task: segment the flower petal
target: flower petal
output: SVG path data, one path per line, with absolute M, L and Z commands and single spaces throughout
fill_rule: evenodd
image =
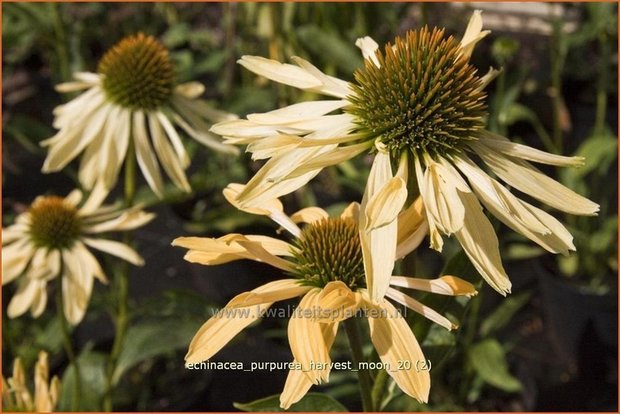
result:
M 486 146 L 473 143 L 470 145 L 483 160 L 504 182 L 550 206 L 568 213 L 580 215 L 596 215 L 600 207 L 595 203 L 569 189 L 541 172 L 527 162 L 502 155 Z
M 321 208 L 317 207 L 308 207 L 302 209 L 291 215 L 291 220 L 296 223 L 312 223 L 323 220 L 328 218 L 329 216 L 327 212 Z
M 132 118 L 133 124 L 133 135 L 137 160 L 140 168 L 149 186 L 159 198 L 163 198 L 163 183 L 156 157 L 148 138 L 145 121 L 145 114 L 141 111 L 135 111 Z
M 358 38 L 355 43 L 356 46 L 361 49 L 364 59 L 371 59 L 375 66 L 380 67 L 380 64 L 376 56 L 376 52 L 379 46 L 371 37 L 367 36 L 362 38 Z
M 436 279 L 425 279 L 400 276 L 392 276 L 390 283 L 391 286 L 397 286 L 412 289 L 444 295 L 455 296 L 466 296 L 468 297 L 475 296 L 477 292 L 474 286 L 468 282 L 455 276 L 446 275 Z
M 396 289 L 389 287 L 386 293 L 386 296 L 414 311 L 445 328 L 448 330 L 456 329 L 457 326 L 440 314 L 431 308 L 426 306 L 402 292 Z
M 367 304 L 379 312 L 380 317 L 373 317 L 373 312 L 369 313 L 368 323 L 369 322 L 371 339 L 382 362 L 388 366 L 387 372 L 391 376 L 402 391 L 421 402 L 427 403 L 430 390 L 430 376 L 428 371 L 415 369 L 425 358 L 415 336 L 402 316 L 389 302 L 384 301 L 378 305 Z M 399 369 L 405 360 L 412 369 Z
M 194 336 L 190 343 L 188 351 L 185 357 L 186 365 L 201 362 L 207 360 L 217 353 L 241 331 L 255 321 L 259 319 L 262 315 L 271 305 L 271 303 L 261 305 L 238 308 L 230 308 L 227 306 L 219 311 L 219 312 L 204 323 Z M 260 288 L 254 290 L 260 292 Z M 231 302 L 236 300 L 234 297 Z
M 324 323 L 339 322 L 354 316 L 359 307 L 361 299 L 359 293 L 353 292 L 346 284 L 341 281 L 328 282 L 320 293 L 318 301 L 318 309 L 321 313 L 317 316 L 317 320 Z
M 280 396 L 280 407 L 286 410 L 290 408 L 290 406 L 303 398 L 313 384 L 308 377 L 302 370 L 296 369 L 290 370 L 286 380 L 284 388 Z M 332 347 L 338 328 L 338 323 L 322 323 L 321 328 L 325 343 L 328 350 Z M 295 359 L 294 364 L 299 364 Z
M 584 157 L 576 156 L 571 157 L 552 154 L 535 148 L 513 142 L 506 138 L 488 131 L 484 131 L 477 142 L 494 150 L 513 157 L 544 164 L 566 167 L 579 167 L 584 165 L 585 161 Z
M 301 89 L 306 89 L 317 88 L 321 86 L 322 82 L 314 76 L 309 73 L 305 70 L 297 66 L 288 64 L 284 64 L 277 61 L 257 56 L 244 55 L 236 62 L 258 75 L 265 77 L 271 80 Z
M 298 236 L 301 232 L 295 221 L 288 217 L 283 211 L 282 203 L 276 198 L 269 200 L 265 200 L 263 204 L 259 207 L 243 207 L 238 200 L 239 195 L 244 191 L 245 187 L 244 185 L 236 183 L 230 183 L 223 191 L 224 196 L 232 205 L 241 210 L 253 214 L 264 215 L 268 215 L 272 220 L 286 229 L 293 235 Z
M 424 217 L 424 209 L 422 197 L 418 197 L 411 205 L 400 213 L 398 217 L 398 222 L 396 259 L 402 258 L 417 248 L 427 234 L 429 229 L 428 224 Z
M 369 218 L 368 209 L 369 202 L 392 178 L 392 173 L 389 156 L 386 152 L 379 151 L 375 157 L 369 176 L 362 202 L 359 226 L 361 246 L 363 255 L 367 286 L 373 300 L 378 300 L 382 298 L 389 285 L 389 279 L 394 266 L 397 238 L 397 221 L 393 220 L 379 228 L 372 228 L 368 223 Z
M 117 241 L 102 239 L 83 238 L 82 241 L 90 247 L 115 256 L 127 261 L 137 266 L 141 266 L 145 263 L 140 255 L 135 250 L 123 243 Z
M 294 357 L 300 363 L 305 374 L 314 385 L 328 380 L 329 371 L 328 366 L 331 361 L 329 357 L 329 351 L 324 337 L 322 333 L 321 324 L 314 319 L 321 289 L 315 288 L 307 293 L 302 299 L 300 303 L 291 316 L 288 326 L 288 336 L 291 349 Z M 322 368 L 317 370 L 315 367 Z
M 477 42 L 482 39 L 491 32 L 487 30 L 483 31 L 482 28 L 483 23 L 480 10 L 476 10 L 471 17 L 465 32 L 461 41 L 462 54 L 467 60 L 470 57 Z
M 151 113 L 148 117 L 149 128 L 152 134 L 153 144 L 158 157 L 163 168 L 172 181 L 177 187 L 186 192 L 191 192 L 191 188 L 183 169 L 181 159 L 180 161 L 172 146 L 168 141 L 164 133 L 163 129 L 156 116 Z
M 28 240 L 26 237 L 2 248 L 2 284 L 4 285 L 14 280 L 23 273 L 35 252 Z
M 484 214 L 480 205 L 477 200 L 475 195 L 470 193 L 460 193 L 461 200 L 466 209 L 465 219 L 463 227 L 455 233 L 456 236 L 467 255 L 476 269 L 487 282 L 490 286 L 503 295 L 510 293 L 511 283 L 508 278 L 502 264 L 499 249 L 499 243 L 492 225 Z
M 267 283 L 262 286 L 260 292 L 250 291 L 245 296 L 239 295 L 227 304 L 228 307 L 245 307 L 280 301 L 289 299 L 303 295 L 313 288 L 309 286 L 300 284 L 298 279 L 283 279 Z

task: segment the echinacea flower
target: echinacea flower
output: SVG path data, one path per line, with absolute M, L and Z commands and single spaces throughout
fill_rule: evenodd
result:
M 408 169 L 413 169 L 424 204 L 432 248 L 441 252 L 443 244 L 442 235 L 455 235 L 476 269 L 493 288 L 503 295 L 510 292 L 511 284 L 502 265 L 497 237 L 479 202 L 502 222 L 552 253 L 566 254 L 575 249 L 571 235 L 561 223 L 551 215 L 516 196 L 474 162 L 478 158 L 504 183 L 558 210 L 577 215 L 596 215 L 598 205 L 570 190 L 537 169 L 530 162 L 562 166 L 583 165 L 583 158 L 554 155 L 514 142 L 483 129 L 486 109 L 484 88 L 498 72 L 493 70 L 480 77 L 470 59 L 474 46 L 490 32 L 482 30 L 482 15 L 476 10 L 460 42 L 436 28 L 413 30 L 382 49 L 369 36 L 356 41 L 365 58 L 365 66 L 355 72 L 355 81 L 350 83 L 327 75 L 305 60 L 293 56 L 294 66 L 255 56 L 243 56 L 238 62 L 252 72 L 277 82 L 336 99 L 303 102 L 265 113 L 248 115 L 247 119 L 226 121 L 217 124 L 211 129 L 232 144 L 246 144 L 254 159 L 269 159 L 247 184 L 237 201 L 245 208 L 260 206 L 265 200 L 292 192 L 306 184 L 325 167 L 337 164 L 363 153 L 375 154 L 362 205 L 363 247 L 373 253 L 370 261 L 366 263 L 366 273 L 371 279 L 369 289 L 374 300 L 385 295 L 390 274 L 389 264 L 397 235 L 395 221 L 413 185 L 408 182 Z M 394 174 L 392 165 L 399 165 Z
M 42 350 L 38 356 L 38 360 L 35 366 L 34 375 L 34 394 L 30 391 L 22 363 L 20 357 L 14 360 L 12 377 L 7 380 L 2 376 L 2 408 L 4 412 L 53 412 L 58 401 L 60 389 L 60 381 L 55 375 L 50 382 L 49 377 L 48 354 Z
M 98 237 L 102 233 L 131 231 L 154 219 L 154 214 L 143 212 L 139 207 L 123 210 L 113 205 L 102 205 L 106 192 L 101 186 L 97 186 L 85 202 L 81 203 L 82 193 L 75 189 L 65 198 L 54 196 L 38 196 L 27 211 L 17 216 L 15 224 L 2 229 L 2 285 L 18 280 L 18 287 L 7 308 L 7 314 L 11 319 L 23 315 L 29 308 L 33 317 L 39 317 L 47 305 L 47 282 L 61 276 L 64 315 L 70 323 L 77 324 L 82 320 L 89 302 L 95 278 L 107 284 L 107 278 L 95 256 L 89 251 L 89 247 L 120 258 L 135 265 L 143 265 L 143 259 L 132 248 L 120 242 Z
M 335 338 L 339 323 L 362 311 L 368 319 L 371 340 L 382 362 L 389 368 L 388 372 L 402 391 L 422 402 L 427 402 L 430 388 L 429 372 L 412 369 L 397 369 L 399 361 L 409 361 L 412 367 L 424 360 L 422 350 L 403 316 L 386 300 L 373 301 L 368 293 L 363 261 L 363 252 L 358 228 L 359 204 L 353 203 L 338 217 L 329 217 L 325 211 L 316 207 L 305 208 L 289 217 L 283 213 L 281 202 L 274 199 L 264 203 L 262 207 L 246 210 L 251 213 L 268 215 L 290 232 L 295 238 L 291 243 L 266 236 L 233 234 L 218 238 L 182 237 L 174 240 L 173 245 L 190 249 L 184 258 L 189 261 L 206 265 L 214 265 L 241 259 L 250 259 L 266 263 L 286 272 L 289 277 L 271 282 L 250 291 L 239 294 L 200 328 L 192 340 L 185 359 L 187 364 L 199 363 L 212 357 L 243 329 L 262 316 L 274 302 L 301 297 L 299 305 L 293 313 L 288 326 L 288 337 L 292 352 L 299 369 L 291 369 L 280 398 L 282 408 L 286 409 L 303 397 L 312 385 L 328 381 L 330 361 L 329 352 Z M 447 295 L 473 295 L 477 292 L 471 284 L 451 275 L 432 280 L 395 276 L 391 280 L 391 285 Z M 455 327 L 448 319 L 399 290 L 389 286 L 387 296 L 450 330 Z M 225 191 L 225 196 L 236 205 L 236 197 L 243 187 L 233 183 Z M 414 233 L 403 233 L 401 248 L 404 254 L 416 244 L 411 242 Z M 298 228 L 298 223 L 306 223 L 303 228 Z
M 108 190 L 115 184 L 124 160 L 134 152 L 146 182 L 158 196 L 162 196 L 163 182 L 159 164 L 177 187 L 187 192 L 191 191 L 185 172 L 190 160 L 177 129 L 183 130 L 186 134 L 212 149 L 226 153 L 237 153 L 236 148 L 221 143 L 220 139 L 209 131 L 210 123 L 236 118 L 236 116 L 213 109 L 205 101 L 197 98 L 204 92 L 204 86 L 196 82 L 192 82 L 176 85 L 174 67 L 167 50 L 153 37 L 141 33 L 123 39 L 103 56 L 98 65 L 98 73 L 88 73 L 82 72 L 74 74 L 75 81 L 58 85 L 57 90 L 61 92 L 86 91 L 76 98 L 54 110 L 55 119 L 53 125 L 60 131 L 42 144 L 50 148 L 42 170 L 47 173 L 61 170 L 82 152 L 78 178 L 85 189 L 91 190 L 100 179 Z

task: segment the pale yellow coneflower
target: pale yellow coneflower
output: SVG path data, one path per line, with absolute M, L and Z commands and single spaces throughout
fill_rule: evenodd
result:
M 239 62 L 242 66 L 266 78 L 304 90 L 329 96 L 336 99 L 304 102 L 265 113 L 248 115 L 246 119 L 220 122 L 211 129 L 232 144 L 246 144 L 254 159 L 268 159 L 239 196 L 240 205 L 247 208 L 261 205 L 266 200 L 292 192 L 304 185 L 326 167 L 369 152 L 375 156 L 362 203 L 362 247 L 372 253 L 364 257 L 371 298 L 377 299 L 386 294 L 397 236 L 395 220 L 407 198 L 409 170 L 413 169 L 424 204 L 432 248 L 441 252 L 443 244 L 442 235 L 455 235 L 476 269 L 493 288 L 504 295 L 510 291 L 511 285 L 502 264 L 496 235 L 480 204 L 505 224 L 553 253 L 567 254 L 575 248 L 570 234 L 560 222 L 548 213 L 519 198 L 476 164 L 477 157 L 504 183 L 554 208 L 571 214 L 595 215 L 599 206 L 538 171 L 530 162 L 562 166 L 582 166 L 583 158 L 554 155 L 514 142 L 483 129 L 486 110 L 484 89 L 497 73 L 494 69 L 481 77 L 469 60 L 475 44 L 490 32 L 482 30 L 482 15 L 477 11 L 473 15 L 460 42 L 438 29 L 413 30 L 381 50 L 370 37 L 357 40 L 366 64 L 355 73 L 355 81 L 351 83 L 326 75 L 307 61 L 294 56 L 295 66 L 255 56 L 243 56 Z
M 7 315 L 11 318 L 17 317 L 29 310 L 34 318 L 40 316 L 45 309 L 48 297 L 46 287 L 48 282 L 60 276 L 62 292 L 64 315 L 71 324 L 78 324 L 82 319 L 89 303 L 95 277 L 102 283 L 107 283 L 107 278 L 98 261 L 88 249 L 89 247 L 120 258 L 135 265 L 143 265 L 143 259 L 130 247 L 120 242 L 99 237 L 100 233 L 130 231 L 150 222 L 155 214 L 143 212 L 138 206 L 124 211 L 113 205 L 101 205 L 107 192 L 99 184 L 82 204 L 82 193 L 76 189 L 66 197 L 50 196 L 38 196 L 28 210 L 17 217 L 15 224 L 2 229 L 2 285 L 18 280 L 18 287 L 7 308 Z
M 19 357 L 14 360 L 12 377 L 7 380 L 2 376 L 2 408 L 4 412 L 53 412 L 58 401 L 60 389 L 60 380 L 55 376 L 49 381 L 49 375 L 48 356 L 46 352 L 41 351 L 38 356 L 38 360 L 35 366 L 34 375 L 34 394 L 30 391 L 22 363 Z
M 275 302 L 301 296 L 301 301 L 291 317 L 288 327 L 288 336 L 293 356 L 301 369 L 291 369 L 280 398 L 281 406 L 286 409 L 303 397 L 312 385 L 328 381 L 330 357 L 329 352 L 335 338 L 339 323 L 362 311 L 368 319 L 371 340 L 382 362 L 391 368 L 388 373 L 405 393 L 425 403 L 428 399 L 431 381 L 428 372 L 412 369 L 397 369 L 399 362 L 408 361 L 412 368 L 425 359 L 421 348 L 403 316 L 386 300 L 373 301 L 368 294 L 362 247 L 358 229 L 359 205 L 353 202 L 339 217 L 329 217 L 325 211 L 316 207 L 305 208 L 289 217 L 283 213 L 282 205 L 276 198 L 264 202 L 262 207 L 246 209 L 250 213 L 268 215 L 295 236 L 292 243 L 266 236 L 233 234 L 218 238 L 182 237 L 174 240 L 173 245 L 188 248 L 185 260 L 206 265 L 215 265 L 241 259 L 255 260 L 269 264 L 288 273 L 288 278 L 274 281 L 236 296 L 221 311 L 202 326 L 191 341 L 186 358 L 186 364 L 202 362 L 212 357 L 243 329 L 259 318 Z M 476 291 L 472 285 L 454 276 L 446 276 L 433 280 L 395 276 L 391 280 L 391 285 L 447 295 L 475 295 Z M 394 287 L 388 287 L 387 296 L 448 329 L 455 327 L 448 319 Z M 405 255 L 420 242 L 414 229 L 400 234 L 400 252 Z M 244 187 L 232 183 L 224 192 L 228 200 L 239 207 L 235 200 Z M 422 224 L 423 219 L 413 210 L 409 210 L 409 220 Z M 306 223 L 303 228 L 298 227 L 298 223 Z
M 205 101 L 198 98 L 204 92 L 204 85 L 193 82 L 176 85 L 174 67 L 167 50 L 155 38 L 140 33 L 123 39 L 103 56 L 99 63 L 97 73 L 74 73 L 75 81 L 61 84 L 56 87 L 61 92 L 86 91 L 73 100 L 54 109 L 54 127 L 60 131 L 42 144 L 50 148 L 42 170 L 47 173 L 60 170 L 83 152 L 79 169 L 79 179 L 84 188 L 91 190 L 99 180 L 110 190 L 114 185 L 129 150 L 132 146 L 140 168 L 148 184 L 158 196 L 162 196 L 163 184 L 159 163 L 177 187 L 187 192 L 191 191 L 185 172 L 190 160 L 177 129 L 183 130 L 186 134 L 212 149 L 227 153 L 238 153 L 236 148 L 222 144 L 220 139 L 209 131 L 212 122 L 235 119 L 236 116 L 213 109 Z

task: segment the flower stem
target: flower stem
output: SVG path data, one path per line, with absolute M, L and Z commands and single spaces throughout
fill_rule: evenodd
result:
M 387 383 L 389 377 L 388 372 L 384 369 L 380 369 L 375 378 L 375 382 L 372 389 L 372 393 L 373 411 L 381 411 L 381 405 Z
M 354 367 L 357 371 L 360 388 L 360 392 L 362 399 L 363 412 L 368 412 L 373 411 L 372 386 L 371 378 L 368 369 L 359 369 L 360 362 L 365 360 L 362 348 L 358 318 L 354 317 L 344 321 L 344 325 L 352 352 L 352 356 Z
M 64 313 L 62 289 L 60 286 L 57 290 L 57 296 L 56 300 L 58 317 L 60 322 L 63 339 L 63 345 L 71 365 L 73 366 L 75 375 L 74 386 L 71 405 L 71 411 L 79 411 L 81 390 L 81 377 L 79 364 L 74 350 L 72 344 L 71 335 L 67 321 Z
M 116 288 L 117 309 L 115 315 L 115 335 L 114 340 L 108 361 L 107 372 L 106 390 L 103 401 L 103 409 L 108 412 L 113 411 L 113 393 L 115 382 L 114 378 L 119 357 L 122 349 L 129 320 L 129 279 L 128 279 L 130 267 L 127 262 L 123 262 L 118 270 L 115 274 L 114 284 Z M 135 183 L 136 167 L 135 150 L 131 140 L 125 161 L 124 192 L 124 201 L 126 209 L 132 207 L 134 203 L 135 193 Z M 134 242 L 130 233 L 126 233 L 123 240 L 124 244 L 131 246 Z

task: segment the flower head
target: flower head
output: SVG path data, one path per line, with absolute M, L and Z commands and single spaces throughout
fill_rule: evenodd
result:
M 53 412 L 58 401 L 60 389 L 60 380 L 55 376 L 49 382 L 49 375 L 48 356 L 46 352 L 42 351 L 38 354 L 38 360 L 35 366 L 34 383 L 34 397 L 29 388 L 22 364 L 20 358 L 15 359 L 13 367 L 13 375 L 7 381 L 3 376 L 2 381 L 2 408 L 4 412 L 13 412 L 17 411 L 26 412 Z
M 82 193 L 76 189 L 64 198 L 53 196 L 39 196 L 32 204 L 28 210 L 17 217 L 16 223 L 2 230 L 2 281 L 3 285 L 19 279 L 19 285 L 7 308 L 7 315 L 12 318 L 22 315 L 29 309 L 34 317 L 42 315 L 47 303 L 47 283 L 60 276 L 62 285 L 64 314 L 71 324 L 77 324 L 82 320 L 89 302 L 95 278 L 107 284 L 107 278 L 97 260 L 86 246 L 123 259 L 135 265 L 143 265 L 143 259 L 132 249 L 121 242 L 95 237 L 101 233 L 133 230 L 147 223 L 154 218 L 153 214 L 144 212 L 138 207 L 124 211 L 115 206 L 101 206 L 106 193 L 102 186 L 97 186 L 86 201 L 81 203 Z
M 90 191 L 100 180 L 108 191 L 116 183 L 123 161 L 135 151 L 135 156 L 146 181 L 157 195 L 162 196 L 163 184 L 160 165 L 176 186 L 185 191 L 191 190 L 185 171 L 190 161 L 177 129 L 181 129 L 188 135 L 205 145 L 220 152 L 235 154 L 238 149 L 221 143 L 219 138 L 209 131 L 210 123 L 237 118 L 233 115 L 213 109 L 204 101 L 198 98 L 204 90 L 203 86 L 196 82 L 176 84 L 174 67 L 167 50 L 153 37 L 141 33 L 123 39 L 104 54 L 98 65 L 98 73 L 74 73 L 75 81 L 58 85 L 56 89 L 62 92 L 86 91 L 78 97 L 54 110 L 54 127 L 59 129 L 57 134 L 42 143 L 50 149 L 41 171 L 48 173 L 60 170 L 82 153 L 79 175 L 80 183 Z
M 364 252 L 360 238 L 359 205 L 352 203 L 339 217 L 331 217 L 322 209 L 315 207 L 303 209 L 289 217 L 283 213 L 281 202 L 273 198 L 258 208 L 250 208 L 245 211 L 269 216 L 289 231 L 295 238 L 292 243 L 260 235 L 231 234 L 217 239 L 193 237 L 182 237 L 174 240 L 173 245 L 187 248 L 186 260 L 206 265 L 214 265 L 241 259 L 249 259 L 267 263 L 288 273 L 291 277 L 272 282 L 236 296 L 216 315 L 207 321 L 197 332 L 189 346 L 186 363 L 191 364 L 209 359 L 244 328 L 259 318 L 275 302 L 301 296 L 301 301 L 291 317 L 288 327 L 289 341 L 294 358 L 300 369 L 291 369 L 279 401 L 285 409 L 302 398 L 312 385 L 329 381 L 329 351 L 334 341 L 339 323 L 354 316 L 359 310 L 367 316 L 372 341 L 382 361 L 389 366 L 397 366 L 399 360 L 407 360 L 414 364 L 424 358 L 421 348 L 404 318 L 389 302 L 384 300 L 374 301 L 369 294 L 363 263 Z M 471 284 L 453 276 L 446 276 L 433 280 L 394 276 L 391 285 L 448 295 L 473 295 L 477 292 Z M 430 379 L 427 371 L 395 370 L 388 371 L 400 388 L 409 395 L 421 401 L 427 402 L 430 387 Z M 387 296 L 450 330 L 455 327 L 449 320 L 394 287 L 388 287 Z M 400 236 L 399 252 L 404 255 L 417 246 L 420 240 L 415 231 L 403 230 Z M 232 183 L 223 193 L 238 208 L 237 197 L 244 187 Z M 412 211 L 407 211 L 410 216 L 417 215 Z M 416 220 L 422 226 L 423 220 Z
M 559 221 L 543 210 L 519 198 L 475 163 L 471 156 L 478 158 L 504 183 L 558 210 L 573 214 L 595 215 L 599 206 L 540 172 L 530 162 L 562 166 L 583 165 L 583 158 L 554 155 L 514 142 L 483 129 L 486 110 L 484 89 L 497 73 L 494 69 L 481 77 L 469 60 L 474 46 L 490 32 L 482 30 L 481 12 L 473 14 L 460 42 L 438 29 L 413 30 L 382 49 L 368 36 L 356 42 L 365 58 L 365 65 L 355 73 L 355 81 L 351 83 L 326 75 L 307 61 L 294 56 L 295 66 L 253 56 L 243 56 L 238 63 L 259 75 L 307 91 L 323 94 L 337 99 L 303 102 L 262 114 L 248 114 L 247 119 L 226 121 L 217 124 L 211 129 L 232 144 L 246 144 L 254 159 L 268 159 L 264 165 L 247 184 L 236 200 L 242 208 L 253 208 L 270 199 L 292 192 L 306 184 L 325 167 L 337 164 L 363 153 L 375 154 L 362 202 L 360 219 L 365 271 L 371 296 L 375 301 L 386 294 L 398 237 L 397 217 L 404 207 L 410 187 L 419 188 L 432 248 L 442 251 L 443 235 L 455 235 L 476 269 L 491 286 L 503 295 L 510 292 L 511 284 L 502 264 L 496 235 L 480 204 L 505 224 L 551 252 L 566 254 L 575 249 L 571 235 Z M 417 186 L 409 184 L 409 170 L 413 170 Z

